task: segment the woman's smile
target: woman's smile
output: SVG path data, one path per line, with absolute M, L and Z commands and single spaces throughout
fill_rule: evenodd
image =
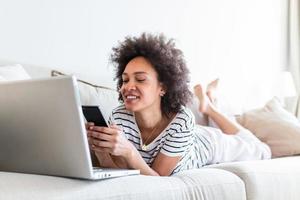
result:
M 126 98 L 124 100 L 125 104 L 131 104 L 136 102 L 141 98 L 139 96 L 131 94 L 126 95 L 124 97 Z

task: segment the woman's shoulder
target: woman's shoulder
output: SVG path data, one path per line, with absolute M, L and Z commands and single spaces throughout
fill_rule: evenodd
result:
M 179 128 L 183 128 L 187 129 L 192 126 L 194 125 L 194 117 L 190 109 L 186 108 L 187 107 L 182 107 L 178 113 L 177 113 L 175 117 L 172 121 L 171 125 L 177 127 L 177 129 Z
M 133 113 L 129 111 L 126 109 L 124 104 L 122 104 L 112 110 L 112 115 L 115 116 L 122 116 L 133 117 Z
M 124 104 L 122 104 L 118 106 L 112 110 L 112 113 L 122 112 L 126 113 L 130 113 L 129 112 L 126 108 Z
M 177 117 L 187 119 L 193 119 L 194 117 L 193 113 L 192 112 L 189 108 L 182 106 L 178 113 L 177 112 Z

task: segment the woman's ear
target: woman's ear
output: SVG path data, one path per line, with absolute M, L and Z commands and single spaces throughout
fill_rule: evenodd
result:
M 161 90 L 160 95 L 162 98 L 165 94 L 165 91 L 163 90 Z
M 166 88 L 161 82 L 160 85 L 161 83 L 161 87 L 160 96 L 163 97 L 166 93 Z

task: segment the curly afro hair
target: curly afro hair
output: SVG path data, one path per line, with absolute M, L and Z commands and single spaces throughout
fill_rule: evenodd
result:
M 141 56 L 148 60 L 152 64 L 158 75 L 158 80 L 163 84 L 166 89 L 166 93 L 162 98 L 161 108 L 163 113 L 167 116 L 172 113 L 176 113 L 180 111 L 182 106 L 184 106 L 191 100 L 192 94 L 188 88 L 189 78 L 189 72 L 184 59 L 182 51 L 176 48 L 173 39 L 167 40 L 163 34 L 155 35 L 143 33 L 138 37 L 128 37 L 116 47 L 112 48 L 113 52 L 111 56 L 111 62 L 114 64 L 116 73 L 115 76 L 115 80 L 117 80 L 117 89 L 119 90 L 123 84 L 122 79 L 122 74 L 124 71 L 127 64 L 134 58 Z M 119 101 L 123 103 L 122 95 L 119 93 Z

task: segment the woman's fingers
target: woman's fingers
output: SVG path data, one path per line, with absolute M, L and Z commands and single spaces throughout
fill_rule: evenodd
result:
M 98 147 L 94 145 L 91 145 L 91 149 L 96 152 L 101 152 L 110 153 L 110 149 L 108 148 L 102 147 Z
M 109 124 L 108 127 L 112 128 L 116 128 L 117 126 L 114 124 Z
M 101 133 L 110 135 L 114 135 L 119 134 L 121 130 L 119 128 L 117 129 L 118 128 L 104 127 L 96 126 L 92 126 L 88 129 L 92 131 Z
M 90 149 L 96 152 L 103 152 L 110 153 L 111 151 L 111 147 L 114 145 L 109 141 L 113 141 L 113 135 L 117 133 L 117 130 L 112 128 L 95 126 L 93 125 L 95 124 L 90 122 L 85 124 L 86 125 L 88 140 L 89 145 Z
M 118 126 L 115 124 L 110 124 L 109 127 L 113 129 L 115 129 L 121 131 L 123 130 Z
M 88 131 L 88 141 L 90 145 L 94 145 L 98 147 L 110 147 L 110 149 L 113 145 L 115 140 L 115 137 L 116 136 L 103 133 L 91 131 Z
M 87 132 L 88 132 L 89 141 L 90 147 L 93 151 L 98 152 L 105 152 L 109 153 L 113 155 L 120 155 L 125 152 L 123 150 L 127 143 L 128 142 L 122 133 L 122 131 L 118 126 L 114 125 L 111 125 L 108 127 L 91 126 Z
M 85 126 L 87 130 L 92 126 L 94 126 L 94 123 L 92 122 L 87 122 L 85 125 Z
M 93 145 L 97 147 L 102 147 L 111 148 L 113 146 L 111 142 L 100 140 L 95 140 L 95 138 L 92 142 L 92 146 Z
M 88 137 L 91 137 L 95 139 L 109 141 L 107 140 L 112 140 L 112 138 L 113 140 L 112 135 L 98 132 L 92 131 L 88 131 Z

